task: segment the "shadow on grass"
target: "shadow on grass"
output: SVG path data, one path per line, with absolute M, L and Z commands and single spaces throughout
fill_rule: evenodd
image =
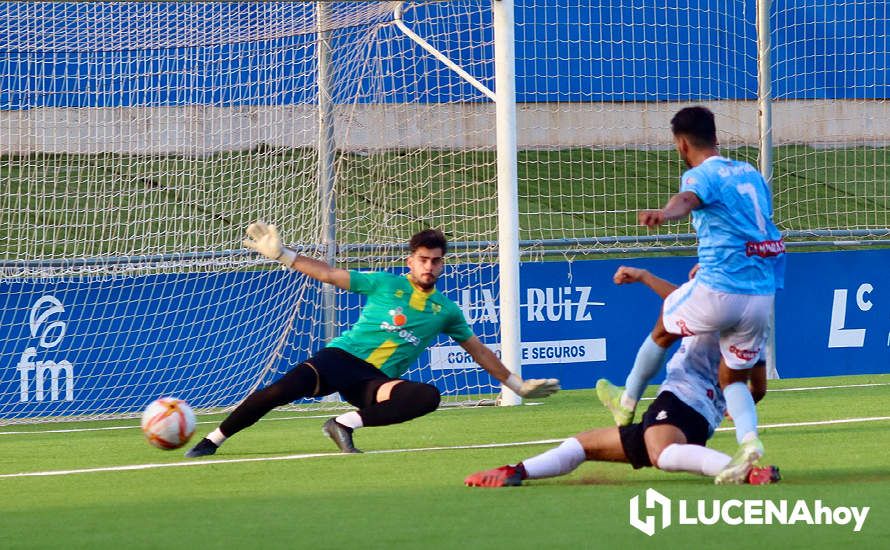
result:
M 660 485 L 668 484 L 680 486 L 710 484 L 712 479 L 703 476 L 699 477 L 687 474 L 667 475 L 634 475 L 632 471 L 626 476 L 587 474 L 580 478 L 567 479 L 563 478 L 557 478 L 533 480 L 529 483 L 534 485 L 565 486 L 613 486 L 644 485 L 656 483 Z M 860 470 L 837 469 L 804 470 L 782 469 L 782 478 L 781 485 L 837 485 L 861 483 L 883 483 L 890 482 L 890 471 L 878 468 L 869 468 Z
M 846 469 L 824 469 L 796 471 L 783 469 L 782 473 L 783 477 L 782 484 L 796 484 L 819 485 L 857 483 L 890 482 L 890 470 L 875 467 L 860 470 Z

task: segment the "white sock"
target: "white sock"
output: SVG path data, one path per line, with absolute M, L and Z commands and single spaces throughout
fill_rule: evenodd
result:
M 522 462 L 530 480 L 534 479 L 558 476 L 571 472 L 586 460 L 586 454 L 580 442 L 575 438 L 569 438 L 557 447 Z
M 222 445 L 222 443 L 228 438 L 220 431 L 219 427 L 206 436 L 206 438 L 213 442 L 218 447 Z
M 756 407 L 747 384 L 740 382 L 735 382 L 723 388 L 727 409 L 732 418 L 736 428 L 737 441 L 740 443 L 746 442 L 746 438 L 756 437 L 758 421 Z M 749 435 L 753 432 L 753 436 Z
M 635 410 L 636 406 L 638 402 L 637 400 L 630 397 L 626 391 L 622 393 L 620 400 L 620 404 L 625 407 L 631 410 Z
M 363 427 L 363 421 L 361 417 L 357 411 L 350 411 L 339 416 L 335 419 L 338 423 L 342 425 L 350 428 L 354 430 Z
M 639 348 L 633 366 L 626 379 L 625 386 L 626 399 L 632 399 L 634 404 L 641 398 L 650 381 L 659 371 L 667 351 L 655 342 L 650 333 Z M 629 404 L 624 402 L 625 396 L 621 399 L 625 407 Z
M 700 445 L 684 444 L 671 444 L 663 450 L 657 460 L 659 469 L 666 471 L 679 471 L 715 477 L 731 460 L 730 456 L 720 452 Z

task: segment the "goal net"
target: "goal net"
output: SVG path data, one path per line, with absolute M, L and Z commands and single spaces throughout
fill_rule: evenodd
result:
M 636 210 L 662 206 L 677 189 L 684 166 L 674 151 L 669 121 L 679 108 L 700 104 L 709 107 L 715 114 L 722 154 L 760 165 L 762 138 L 759 125 L 758 10 L 769 3 L 769 89 L 772 118 L 769 135 L 775 219 L 791 247 L 840 244 L 839 240 L 865 244 L 890 237 L 890 78 L 886 4 L 881 0 L 810 2 L 803 0 L 765 3 L 728 0 L 693 0 L 677 3 L 649 1 L 524 0 L 516 3 L 517 84 L 520 178 L 520 223 L 524 239 L 533 240 L 532 249 L 547 254 L 575 255 L 694 248 L 695 238 L 688 223 L 673 223 L 653 231 L 636 225 Z
M 409 236 L 427 227 L 441 228 L 453 243 L 441 291 L 459 303 L 483 340 L 494 345 L 497 222 L 493 106 L 490 99 L 406 36 L 404 24 L 489 88 L 493 81 L 490 6 L 480 0 L 442 3 L 363 2 L 197 3 L 165 2 L 99 3 L 5 3 L 0 6 L 0 126 L 4 163 L 0 197 L 2 273 L 0 423 L 67 418 L 102 418 L 135 414 L 156 397 L 172 394 L 201 411 L 229 407 L 302 361 L 357 319 L 360 299 L 347 293 L 330 294 L 321 284 L 249 253 L 240 245 L 247 225 L 258 218 L 277 225 L 289 246 L 343 268 L 402 270 Z M 478 368 L 442 369 L 426 354 L 407 377 L 437 384 L 448 402 L 475 402 L 496 392 L 495 381 Z

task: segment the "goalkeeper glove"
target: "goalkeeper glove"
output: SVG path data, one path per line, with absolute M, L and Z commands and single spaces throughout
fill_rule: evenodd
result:
M 533 379 L 523 380 L 515 374 L 511 374 L 509 378 L 503 384 L 520 396 L 526 398 L 540 398 L 547 397 L 555 393 L 561 389 L 558 379 Z
M 290 268 L 297 256 L 296 252 L 288 248 L 283 246 L 279 234 L 275 225 L 268 225 L 264 222 L 258 221 L 249 225 L 247 229 L 248 238 L 243 241 L 244 246 L 253 250 L 271 259 L 278 261 L 288 268 Z

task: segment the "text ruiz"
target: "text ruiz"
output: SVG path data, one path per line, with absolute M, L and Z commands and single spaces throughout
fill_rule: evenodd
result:
M 592 321 L 595 308 L 606 306 L 605 302 L 594 300 L 591 286 L 540 287 L 531 287 L 526 289 L 525 302 L 520 306 L 526 310 L 526 321 L 531 322 L 578 321 Z M 463 312 L 466 319 L 471 325 L 480 322 L 499 323 L 499 305 L 491 289 L 482 287 L 481 289 L 463 289 L 456 298 L 456 302 Z
M 604 302 L 595 301 L 591 299 L 592 287 L 587 286 L 569 287 L 528 288 L 526 296 L 527 321 L 588 321 L 592 319 L 592 309 L 596 306 L 605 306 Z

